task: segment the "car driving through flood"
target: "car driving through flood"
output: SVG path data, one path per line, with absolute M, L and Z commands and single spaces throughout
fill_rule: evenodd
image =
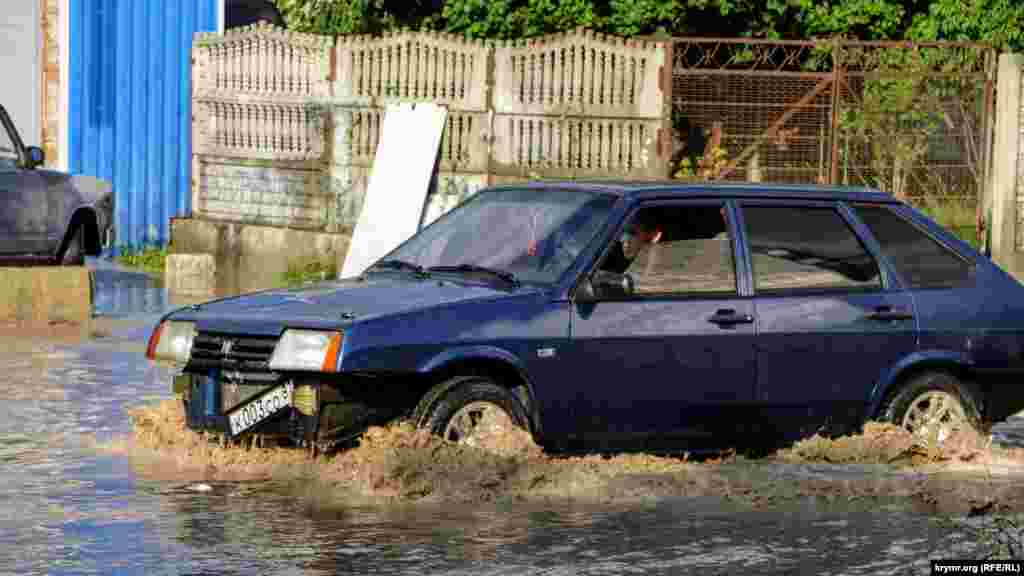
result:
M 892 422 L 915 433 L 944 437 L 960 429 L 983 430 L 1024 407 L 1020 377 L 1024 369 L 1024 287 L 985 257 L 909 205 L 872 189 L 797 185 L 548 181 L 488 187 L 424 228 L 356 277 L 241 295 L 179 309 L 163 317 L 150 336 L 147 357 L 176 367 L 175 383 L 190 429 L 237 438 L 253 434 L 326 451 L 344 444 L 372 425 L 405 418 L 451 441 L 466 441 L 484 419 L 494 415 L 528 431 L 546 451 L 674 451 L 698 444 L 784 442 L 818 432 L 847 433 L 871 419 Z

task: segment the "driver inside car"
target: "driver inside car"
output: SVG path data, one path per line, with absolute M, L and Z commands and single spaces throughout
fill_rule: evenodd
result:
M 626 228 L 618 242 L 614 245 L 601 266 L 601 270 L 618 274 L 624 274 L 637 257 L 661 240 L 662 236 L 662 231 L 651 211 L 641 211 Z

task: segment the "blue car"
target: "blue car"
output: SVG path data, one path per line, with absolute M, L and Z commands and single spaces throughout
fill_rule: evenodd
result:
M 745 184 L 544 182 L 486 188 L 417 233 L 355 278 L 248 294 L 176 310 L 162 319 L 149 339 L 148 358 L 178 366 L 175 381 L 191 429 L 237 438 L 252 433 L 323 451 L 343 446 L 369 427 L 404 417 L 451 441 L 467 441 L 484 418 L 494 414 L 526 430 L 550 451 L 670 451 L 748 442 L 782 444 L 812 433 L 846 434 L 869 420 L 890 421 L 913 432 L 942 438 L 959 429 L 982 430 L 1024 408 L 1024 287 L 982 255 L 908 205 L 869 189 Z

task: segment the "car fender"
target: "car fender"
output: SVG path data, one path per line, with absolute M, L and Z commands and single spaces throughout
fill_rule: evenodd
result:
M 501 362 L 513 368 L 521 380 L 525 385 L 531 406 L 530 415 L 536 425 L 538 421 L 536 411 L 537 410 L 533 384 L 528 376 L 524 365 L 521 359 L 510 351 L 491 345 L 473 345 L 447 349 L 424 362 L 417 368 L 417 372 L 424 375 L 440 370 L 455 363 L 470 360 L 485 360 Z
M 969 356 L 963 352 L 947 350 L 921 350 L 910 354 L 903 358 L 889 369 L 880 379 L 873 388 L 869 399 L 868 418 L 875 418 L 882 407 L 882 403 L 889 393 L 907 371 L 915 369 L 923 365 L 954 366 L 966 369 L 970 369 L 973 363 Z
M 106 231 L 112 228 L 113 212 L 113 190 L 111 182 L 88 175 L 69 175 L 57 172 L 47 172 L 48 176 L 57 183 L 55 190 L 59 190 L 60 197 L 56 199 L 63 204 L 62 221 L 58 222 L 63 235 L 57 247 L 58 254 L 64 249 L 73 232 L 71 227 L 75 220 L 85 218 L 95 224 L 96 239 L 102 251 L 106 238 L 104 238 Z

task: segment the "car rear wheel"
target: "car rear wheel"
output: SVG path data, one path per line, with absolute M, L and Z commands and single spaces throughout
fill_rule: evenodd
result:
M 61 257 L 61 264 L 65 266 L 78 266 L 84 264 L 84 226 L 77 226 L 64 251 Z
M 475 376 L 455 377 L 440 384 L 427 393 L 414 412 L 413 418 L 417 425 L 449 441 L 477 446 L 480 436 L 490 434 L 501 434 L 504 430 L 517 428 L 529 430 L 527 415 L 522 403 L 506 388 L 485 377 Z
M 944 372 L 928 372 L 912 378 L 889 400 L 883 411 L 883 419 L 919 436 L 942 443 L 953 434 L 959 432 L 983 433 L 982 419 L 979 408 L 979 396 L 973 387 Z

